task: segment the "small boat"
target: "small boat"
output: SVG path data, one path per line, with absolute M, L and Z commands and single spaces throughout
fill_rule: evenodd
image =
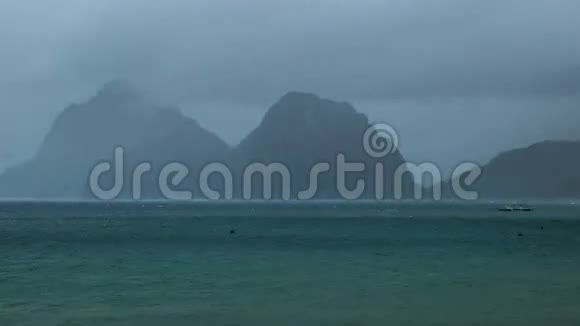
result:
M 527 212 L 534 211 L 534 208 L 521 204 L 517 204 L 515 205 L 507 205 L 504 207 L 499 208 L 497 209 L 498 211 L 507 212 Z
M 534 211 L 534 208 L 524 205 L 517 205 L 514 210 L 517 211 L 521 211 L 525 212 Z
M 506 212 L 510 212 L 514 211 L 514 208 L 512 206 L 506 205 L 505 207 L 497 208 L 498 211 Z

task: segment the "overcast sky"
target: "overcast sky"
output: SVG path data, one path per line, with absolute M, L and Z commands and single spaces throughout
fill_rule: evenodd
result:
M 176 105 L 231 143 L 235 143 L 260 121 L 262 114 L 278 97 L 290 90 L 315 92 L 323 96 L 352 102 L 373 119 L 390 122 L 399 129 L 405 154 L 413 160 L 444 160 L 447 156 L 457 160 L 486 160 L 500 150 L 547 139 L 580 137 L 580 37 L 580 2 L 576 0 L 295 0 L 282 1 L 262 0 L 0 0 L 0 168 L 26 158 L 33 153 L 55 117 L 67 104 L 87 99 L 105 82 L 112 79 L 127 79 L 156 92 L 169 104 Z

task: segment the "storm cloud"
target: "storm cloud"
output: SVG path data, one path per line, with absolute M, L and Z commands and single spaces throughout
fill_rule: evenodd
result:
M 243 100 L 270 97 L 292 89 L 302 89 L 349 98 L 374 98 L 489 95 L 539 95 L 568 94 L 580 91 L 580 42 L 573 31 L 580 30 L 580 4 L 574 1 L 517 0 L 467 1 L 452 0 L 338 1 L 224 1 L 187 1 L 172 0 L 163 2 L 123 1 L 102 1 L 95 10 L 76 13 L 87 17 L 78 28 L 58 51 L 53 70 L 72 79 L 105 80 L 120 76 L 164 86 L 168 84 L 184 95 L 198 98 Z
M 274 1 L 206 0 L 189 1 L 85 0 L 10 1 L 0 0 L 0 72 L 0 109 L 5 136 L 12 140 L 0 142 L 6 152 L 17 151 L 17 157 L 29 155 L 64 105 L 90 95 L 103 83 L 112 79 L 127 79 L 153 91 L 197 118 L 231 142 L 235 142 L 257 123 L 267 106 L 286 91 L 301 90 L 355 103 L 359 109 L 376 119 L 394 121 L 407 137 L 410 156 L 416 159 L 431 159 L 425 153 L 434 151 L 432 146 L 421 146 L 424 132 L 438 132 L 443 142 L 437 152 L 455 151 L 484 158 L 492 156 L 495 151 L 544 139 L 580 137 L 576 124 L 580 107 L 580 40 L 576 35 L 580 27 L 580 3 L 575 0 L 393 0 L 389 1 L 361 0 Z M 482 145 L 480 134 L 489 129 L 489 123 L 501 130 Z M 455 128 L 431 127 L 433 123 L 459 126 Z M 465 128 L 471 133 L 466 137 L 456 137 Z M 232 120 L 223 120 L 224 110 Z

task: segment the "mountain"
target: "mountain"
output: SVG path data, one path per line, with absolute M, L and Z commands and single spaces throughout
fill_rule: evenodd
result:
M 344 154 L 345 161 L 363 164 L 366 171 L 346 174 L 345 183 L 347 190 L 355 189 L 359 180 L 364 180 L 366 184 L 360 198 L 375 198 L 375 168 L 379 162 L 382 166 L 385 198 L 392 197 L 394 169 L 406 162 L 398 150 L 384 158 L 373 158 L 366 153 L 363 144 L 363 136 L 369 127 L 367 116 L 356 112 L 350 104 L 323 99 L 313 94 L 292 92 L 284 96 L 270 108 L 260 125 L 254 130 L 235 148 L 231 148 L 217 136 L 201 127 L 196 121 L 183 115 L 176 109 L 156 105 L 153 100 L 127 83 L 118 81 L 107 84 L 91 99 L 84 103 L 71 105 L 59 115 L 34 158 L 28 162 L 8 170 L 0 178 L 0 198 L 87 199 L 98 197 L 90 183 L 91 172 L 102 162 L 111 162 L 110 170 L 99 174 L 98 184 L 103 190 L 112 189 L 121 180 L 121 189 L 111 197 L 130 200 L 135 195 L 133 187 L 135 169 L 143 163 L 149 163 L 151 168 L 138 179 L 142 181 L 140 199 L 164 199 L 164 194 L 160 190 L 159 178 L 164 167 L 171 163 L 180 163 L 188 169 L 186 179 L 176 184 L 170 184 L 169 189 L 191 191 L 194 198 L 205 198 L 199 183 L 200 171 L 210 163 L 223 163 L 232 173 L 233 196 L 237 198 L 244 198 L 243 184 L 249 184 L 252 199 L 263 199 L 263 182 L 270 174 L 256 175 L 249 181 L 244 180 L 246 168 L 254 163 L 281 163 L 289 170 L 291 198 L 297 198 L 300 192 L 316 181 L 318 188 L 314 198 L 342 198 L 342 194 L 337 190 L 341 183 L 337 181 L 337 157 Z M 225 179 L 215 172 L 209 179 L 210 188 L 224 195 Z M 315 178 L 310 175 L 311 167 L 320 162 L 329 163 L 329 171 Z M 281 178 L 273 174 L 273 198 L 284 198 Z M 123 170 L 115 173 L 115 163 L 121 163 L 115 154 L 117 148 L 123 148 Z M 171 180 L 177 175 L 174 170 L 166 179 Z
M 187 167 L 189 175 L 176 187 L 171 186 L 170 188 L 176 190 L 190 191 L 194 197 L 200 197 L 201 193 L 198 184 L 198 176 L 203 167 L 214 162 L 223 162 L 229 157 L 230 147 L 216 135 L 204 129 L 193 119 L 183 116 L 179 111 L 172 109 L 165 109 L 157 112 L 152 118 L 149 126 L 150 134 L 153 133 L 146 142 L 132 148 L 128 156 L 127 166 L 134 168 L 144 161 L 152 164 L 152 170 L 143 176 L 142 197 L 152 199 L 159 199 L 164 197 L 163 193 L 159 189 L 159 177 L 163 168 L 172 163 L 180 163 Z M 129 173 L 125 175 L 127 184 L 131 184 L 133 176 Z M 126 197 L 130 197 L 132 189 L 126 187 L 124 193 Z
M 482 174 L 474 184 L 470 187 L 479 193 L 480 198 L 507 199 L 527 198 L 536 199 L 580 198 L 580 142 L 568 141 L 546 141 L 526 147 L 505 152 L 498 155 L 482 168 Z M 446 189 L 450 191 L 449 186 L 445 185 Z
M 319 175 L 317 198 L 343 198 L 338 191 L 337 174 L 337 156 L 343 153 L 346 162 L 358 162 L 365 164 L 366 172 L 348 174 L 346 178 L 347 189 L 355 189 L 357 180 L 365 180 L 366 186 L 362 198 L 375 198 L 375 167 L 378 162 L 384 164 L 384 186 L 386 199 L 393 196 L 392 177 L 396 168 L 406 161 L 398 151 L 383 159 L 374 159 L 365 152 L 363 144 L 363 136 L 370 125 L 367 117 L 363 114 L 356 112 L 352 105 L 320 98 L 314 94 L 291 92 L 284 96 L 268 110 L 260 125 L 245 138 L 234 151 L 234 158 L 244 166 L 256 162 L 267 164 L 282 162 L 288 169 L 291 175 L 290 181 L 292 198 L 296 196 L 299 192 L 308 188 L 311 183 L 310 173 L 311 167 L 320 162 L 327 162 L 331 170 Z M 272 197 L 281 198 L 281 177 L 272 181 L 276 190 Z M 261 198 L 263 185 L 257 181 L 252 184 L 252 193 Z M 238 187 L 238 196 L 242 190 Z
M 120 145 L 125 151 L 125 184 L 130 186 L 131 169 L 142 161 L 151 161 L 154 167 L 158 167 L 163 163 L 170 160 L 180 160 L 192 166 L 202 165 L 201 161 L 209 161 L 223 157 L 229 149 L 228 145 L 216 136 L 205 130 L 194 121 L 174 109 L 156 106 L 152 100 L 125 82 L 116 81 L 107 84 L 90 100 L 82 104 L 75 104 L 68 107 L 59 115 L 34 158 L 28 162 L 7 170 L 0 179 L 0 198 L 41 198 L 45 199 L 84 198 L 92 198 L 88 183 L 90 172 L 97 163 L 112 160 L 114 149 Z M 156 187 L 152 190 L 153 174 L 144 176 L 144 196 L 157 197 Z M 113 174 L 109 174 L 102 179 L 103 189 L 111 185 Z M 128 197 L 128 186 L 124 189 L 124 196 Z

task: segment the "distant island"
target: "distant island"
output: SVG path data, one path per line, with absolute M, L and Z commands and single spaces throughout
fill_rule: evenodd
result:
M 7 170 L 0 178 L 0 199 L 96 199 L 89 186 L 89 174 L 96 164 L 112 159 L 114 149 L 120 146 L 125 150 L 125 167 L 131 168 L 148 161 L 152 167 L 150 173 L 143 175 L 141 193 L 142 199 L 163 199 L 156 177 L 168 163 L 178 162 L 187 166 L 192 175 L 198 176 L 203 167 L 212 162 L 220 162 L 232 169 L 234 180 L 242 180 L 243 167 L 255 162 L 263 164 L 282 163 L 291 171 L 291 187 L 292 199 L 309 185 L 309 170 L 318 162 L 331 162 L 328 175 L 320 175 L 315 199 L 340 199 L 337 181 L 333 174 L 336 170 L 336 156 L 342 153 L 350 162 L 362 162 L 368 168 L 364 172 L 348 176 L 344 181 L 348 189 L 356 188 L 358 180 L 364 180 L 367 186 L 360 199 L 377 199 L 375 190 L 376 177 L 371 168 L 379 163 L 383 165 L 385 192 L 380 199 L 393 199 L 393 177 L 396 169 L 406 163 L 404 156 L 398 150 L 384 158 L 372 158 L 363 149 L 361 138 L 370 125 L 367 116 L 357 112 L 351 104 L 324 99 L 309 93 L 291 92 L 280 98 L 268 111 L 260 124 L 235 147 L 231 147 L 213 133 L 203 128 L 193 119 L 182 114 L 178 109 L 155 104 L 149 97 L 126 82 L 116 81 L 107 84 L 92 98 L 85 103 L 70 105 L 59 115 L 33 159 Z M 549 141 L 499 154 L 482 168 L 482 175 L 470 188 L 478 192 L 480 198 L 532 198 L 537 199 L 580 198 L 580 142 Z M 197 179 L 189 178 L 176 188 L 192 190 L 193 199 L 205 199 Z M 126 170 L 123 177 L 124 186 L 117 199 L 132 199 L 130 170 Z M 406 177 L 402 185 L 404 198 L 412 198 L 414 178 Z M 282 199 L 280 179 L 272 178 L 272 199 Z M 441 183 L 444 198 L 454 198 L 449 181 Z M 251 192 L 258 197 L 263 196 L 263 183 L 257 182 L 252 184 Z M 208 180 L 212 188 L 223 189 L 224 181 L 214 176 Z M 114 175 L 105 175 L 101 181 L 103 187 L 113 187 Z M 243 188 L 236 182 L 232 195 L 234 199 L 242 199 Z
M 260 125 L 235 147 L 231 147 L 216 135 L 204 129 L 194 120 L 185 116 L 177 109 L 155 105 L 147 96 L 126 82 L 116 81 L 107 84 L 92 98 L 85 103 L 70 105 L 59 115 L 34 158 L 28 162 L 9 169 L 0 178 L 0 198 L 72 199 L 95 199 L 89 190 L 88 179 L 90 172 L 97 163 L 111 159 L 115 148 L 120 145 L 126 150 L 125 167 L 137 166 L 141 162 L 150 162 L 155 170 L 143 177 L 142 196 L 146 199 L 162 199 L 155 178 L 162 166 L 172 162 L 180 162 L 186 165 L 195 176 L 204 165 L 213 162 L 222 162 L 233 169 L 235 179 L 241 179 L 242 167 L 253 162 L 266 164 L 282 162 L 292 171 L 292 196 L 308 186 L 308 172 L 313 165 L 322 161 L 333 163 L 340 152 L 350 161 L 361 162 L 370 167 L 380 163 L 384 164 L 387 175 L 406 161 L 398 151 L 383 159 L 370 158 L 363 150 L 361 137 L 369 126 L 368 118 L 354 109 L 351 104 L 323 99 L 313 94 L 294 92 L 287 93 L 269 109 Z M 316 198 L 339 198 L 334 177 L 320 176 Z M 345 181 L 349 188 L 355 188 L 357 179 L 364 179 L 369 189 L 373 187 L 374 176 L 369 171 L 350 177 Z M 179 186 L 183 189 L 192 189 L 196 198 L 202 198 L 196 180 L 189 179 Z M 273 179 L 273 199 L 280 198 L 278 179 Z M 119 199 L 131 199 L 130 188 L 125 186 Z M 262 183 L 256 182 L 251 192 L 259 195 L 262 191 Z M 102 179 L 103 187 L 112 186 L 112 175 Z M 241 188 L 236 186 L 233 197 L 241 199 Z M 361 198 L 374 199 L 371 191 L 365 191 Z M 125 185 L 131 185 L 130 173 L 125 173 Z M 220 180 L 212 180 L 212 184 L 219 190 Z M 391 188 L 388 179 L 385 188 Z M 386 199 L 393 195 L 385 192 Z
M 525 148 L 516 149 L 499 154 L 482 168 L 483 174 L 473 186 L 479 193 L 481 198 L 520 198 L 545 199 L 580 198 L 580 142 L 568 141 L 544 141 Z

